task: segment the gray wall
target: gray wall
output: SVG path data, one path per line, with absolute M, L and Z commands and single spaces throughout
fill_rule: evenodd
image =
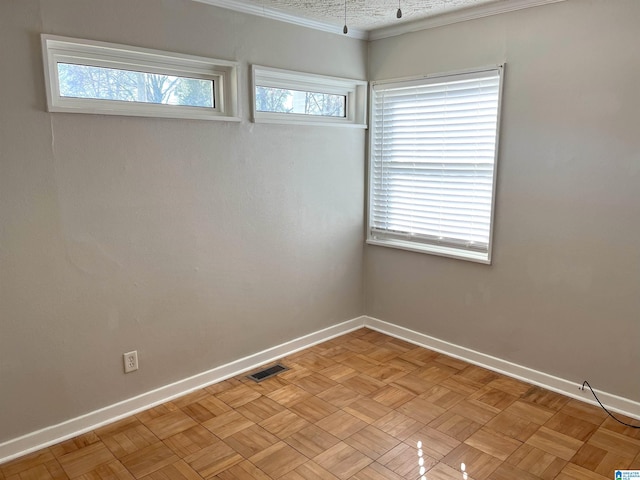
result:
M 638 115 L 640 108 L 638 55 L 640 4 L 637 0 L 571 0 L 561 3 L 372 42 L 369 53 L 369 80 L 451 71 L 506 62 L 493 258 L 492 266 L 372 246 L 365 249 L 366 311 L 369 315 L 491 355 L 578 382 L 588 379 L 594 387 L 640 402 L 640 143 Z
M 248 121 L 249 63 L 362 79 L 366 77 L 366 43 L 228 11 L 185 0 L 1 0 L 0 9 L 0 287 L 0 442 L 85 413 L 362 314 L 364 130 L 253 124 Z M 239 124 L 199 121 L 46 113 L 39 33 L 49 33 L 241 61 L 243 122 Z M 122 372 L 122 353 L 134 349 L 139 351 L 141 370 L 126 377 Z

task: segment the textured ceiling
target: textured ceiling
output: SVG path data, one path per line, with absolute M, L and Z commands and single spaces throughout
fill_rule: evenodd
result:
M 347 23 L 349 27 L 361 30 L 371 30 L 456 11 L 467 8 L 494 3 L 500 3 L 501 0 L 399 0 L 403 15 L 401 20 L 397 19 L 398 0 L 346 0 L 347 8 Z M 344 25 L 345 4 L 344 0 L 244 0 L 243 3 L 300 17 L 340 26 Z

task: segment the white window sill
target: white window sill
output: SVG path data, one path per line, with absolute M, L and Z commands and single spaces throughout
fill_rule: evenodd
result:
M 253 119 L 253 123 L 276 124 L 301 125 L 325 126 L 347 128 L 367 129 L 367 124 L 351 123 L 349 121 L 335 120 L 326 120 L 322 118 L 318 118 L 306 116 L 297 116 L 290 114 L 284 114 L 280 115 L 271 113 L 266 113 L 265 116 L 256 113 Z
M 490 254 L 459 249 L 448 247 L 425 244 L 394 239 L 369 239 L 365 240 L 367 244 L 398 249 L 420 253 L 452 258 L 474 262 L 489 265 L 491 264 Z

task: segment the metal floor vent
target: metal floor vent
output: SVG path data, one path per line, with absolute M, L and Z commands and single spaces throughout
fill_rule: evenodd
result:
M 280 373 L 289 369 L 281 364 L 277 364 L 273 366 L 257 372 L 247 376 L 248 378 L 253 380 L 256 382 L 260 382 L 265 380 Z

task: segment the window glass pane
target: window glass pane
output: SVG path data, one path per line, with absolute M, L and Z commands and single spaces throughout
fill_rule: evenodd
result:
M 171 105 L 214 108 L 213 80 L 208 80 L 110 68 L 66 63 L 58 63 L 58 73 L 60 88 L 60 95 L 64 97 L 96 99 Z
M 345 117 L 346 107 L 346 96 L 278 88 L 260 86 L 256 86 L 256 111 L 263 112 L 298 114 L 335 117 Z

